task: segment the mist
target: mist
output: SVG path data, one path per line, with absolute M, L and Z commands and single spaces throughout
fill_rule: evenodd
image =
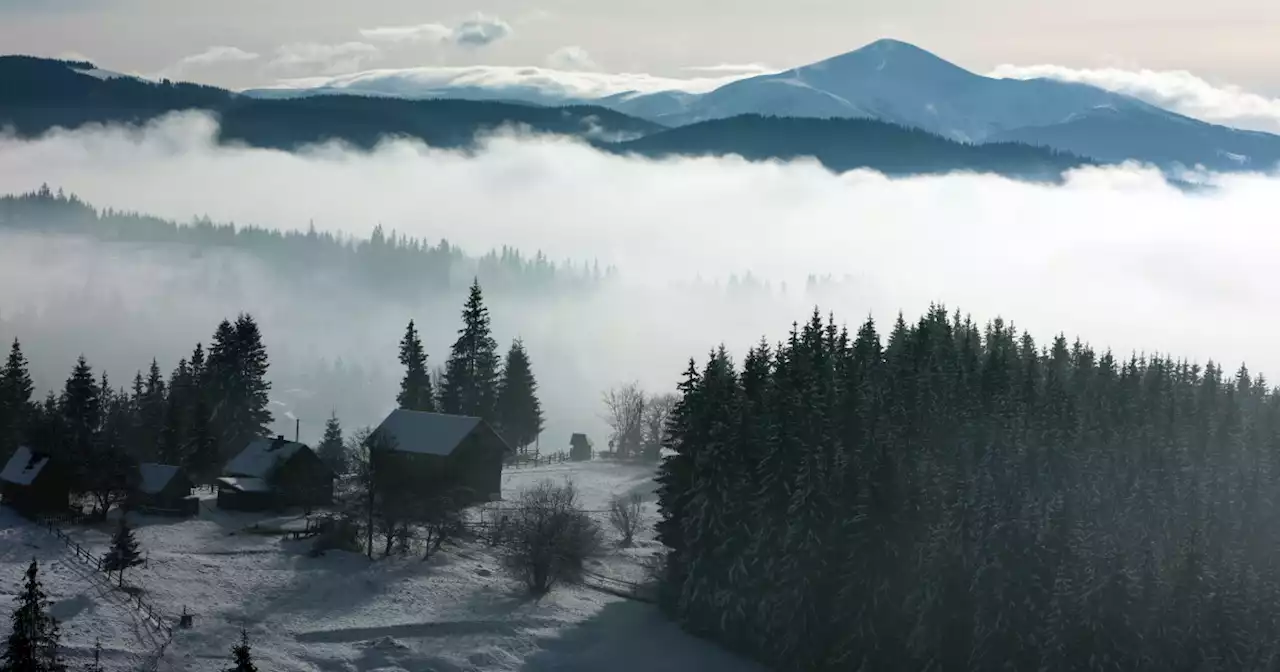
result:
M 653 160 L 606 155 L 574 141 L 508 132 L 488 137 L 475 152 L 436 151 L 413 141 L 390 141 L 367 153 L 331 143 L 296 153 L 216 145 L 217 120 L 191 113 L 169 116 L 142 129 L 98 128 L 52 133 L 34 142 L 0 137 L 0 193 L 28 191 L 48 182 L 94 204 L 186 221 L 195 216 L 282 229 L 318 228 L 365 238 L 377 225 L 431 241 L 444 238 L 476 255 L 501 246 L 617 267 L 618 279 L 589 294 L 487 297 L 497 341 L 524 338 L 539 380 L 547 423 L 542 450 L 566 448 L 569 432 L 587 431 L 602 445 L 601 391 L 631 379 L 654 391 L 670 391 L 691 356 L 700 359 L 720 342 L 739 355 L 763 337 L 776 342 L 817 306 L 853 328 L 870 314 L 886 333 L 899 309 L 911 320 L 937 301 L 983 321 L 1002 315 L 1044 342 L 1059 332 L 1123 354 L 1155 352 L 1280 375 L 1274 339 L 1280 291 L 1269 268 L 1280 252 L 1273 214 L 1280 211 L 1280 178 L 1263 175 L 1203 175 L 1213 188 L 1193 195 L 1170 187 L 1156 169 L 1133 166 L 1077 170 L 1059 187 L 976 174 L 894 180 L 866 170 L 836 176 L 812 162 L 750 163 L 735 158 Z M 305 283 L 280 282 L 278 271 L 238 251 L 204 253 L 177 261 L 172 249 L 63 237 L 0 233 L 0 338 L 22 337 L 42 389 L 60 385 L 80 352 L 121 386 L 155 356 L 166 373 L 223 319 L 247 310 L 260 320 L 271 359 L 279 421 L 306 397 L 302 438 L 315 440 L 331 406 L 349 427 L 376 422 L 393 404 L 399 373 L 395 347 L 409 318 L 417 321 L 434 366 L 442 364 L 459 327 L 465 280 L 452 293 L 412 304 L 326 279 L 319 267 Z M 313 374 L 316 361 L 361 370 L 359 389 L 335 389 Z M 747 274 L 772 284 L 770 290 L 728 292 L 708 284 Z M 805 290 L 808 275 L 831 276 L 840 282 Z

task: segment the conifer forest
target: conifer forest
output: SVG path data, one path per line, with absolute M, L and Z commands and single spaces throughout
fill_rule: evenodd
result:
M 661 582 L 663 608 L 683 626 L 781 670 L 1272 670 L 1280 636 L 1274 609 L 1280 598 L 1278 499 L 1280 492 L 1280 394 L 1243 366 L 1235 373 L 1157 355 L 1122 357 L 1058 337 L 1042 344 L 1001 319 L 982 327 L 936 306 L 913 325 L 899 319 L 883 338 L 872 320 L 851 333 L 817 313 L 776 346 L 763 342 L 736 363 L 721 349 L 686 370 L 665 443 L 672 453 L 660 467 L 660 538 L 669 550 Z

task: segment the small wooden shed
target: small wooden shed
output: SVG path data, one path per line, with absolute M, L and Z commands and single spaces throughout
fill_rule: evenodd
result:
M 9 458 L 0 474 L 0 494 L 5 504 L 27 515 L 56 514 L 68 511 L 71 486 L 70 472 L 62 462 L 47 454 L 36 451 L 25 446 L 19 446 Z
M 593 455 L 592 443 L 584 433 L 575 433 L 571 435 L 569 456 L 571 461 L 588 461 L 592 459 Z
M 129 507 L 144 513 L 152 513 L 162 515 L 193 516 L 198 512 L 199 500 L 191 494 L 194 486 L 192 481 L 183 469 L 177 466 L 154 463 L 140 463 L 138 469 L 138 474 L 127 503 Z
M 225 466 L 223 476 L 218 479 L 218 507 L 233 510 L 256 511 L 268 509 L 279 509 L 295 506 L 310 507 L 331 504 L 333 497 L 334 473 L 315 453 L 311 448 L 301 443 L 288 441 L 281 435 L 274 439 L 256 438 Z
M 387 440 L 392 449 L 413 471 L 413 477 L 424 491 L 447 493 L 459 499 L 461 504 L 471 504 L 501 499 L 501 478 L 504 462 L 513 450 L 486 422 L 476 417 L 422 412 L 396 409 L 373 431 L 377 437 Z

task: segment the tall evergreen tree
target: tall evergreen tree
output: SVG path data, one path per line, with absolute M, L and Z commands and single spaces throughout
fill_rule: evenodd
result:
M 317 448 L 317 455 L 337 474 L 346 474 L 348 465 L 347 452 L 344 442 L 342 429 L 337 415 L 334 411 L 326 422 L 323 438 Z
M 232 652 L 234 667 L 228 668 L 227 672 L 257 672 L 256 666 L 252 660 L 252 654 L 247 632 L 242 629 L 241 637 L 239 643 L 232 648 Z
M 81 355 L 65 385 L 60 402 L 60 408 L 67 433 L 68 444 L 66 448 L 73 464 L 79 464 L 84 471 L 91 468 L 95 453 L 95 443 L 102 419 L 102 393 L 101 388 L 84 356 Z
M 462 313 L 463 323 L 446 364 L 440 395 L 443 413 L 477 417 L 496 425 L 496 405 L 499 362 L 496 343 L 491 334 L 488 310 L 484 305 L 482 292 L 477 279 L 472 285 Z
M 220 323 L 214 335 L 205 364 L 211 424 L 218 439 L 220 459 L 226 458 L 246 445 L 251 439 L 268 434 L 272 416 L 269 407 L 269 391 L 272 384 L 266 379 L 269 363 L 258 325 L 249 314 L 241 314 L 234 324 L 226 320 Z
M 11 618 L 11 631 L 4 654 L 0 659 L 0 672 L 65 672 L 66 668 L 59 651 L 60 635 L 58 623 L 48 612 L 48 600 L 38 576 L 38 563 L 34 558 L 26 571 L 22 589 L 18 596 L 18 605 Z
M 168 397 L 168 389 L 157 362 L 153 359 L 143 386 L 142 394 L 137 402 L 137 422 L 139 429 L 137 437 L 137 445 L 133 446 L 135 454 L 150 460 L 161 460 L 161 444 L 166 422 L 166 416 Z
M 435 412 L 435 396 L 428 367 L 428 357 L 421 342 L 413 320 L 409 321 L 405 334 L 400 343 L 399 361 L 406 369 L 397 398 L 398 407 L 406 410 Z
M 31 404 L 34 387 L 28 368 L 28 363 L 21 349 L 19 341 L 15 338 L 4 364 L 0 366 L 0 454 L 9 455 L 24 437 L 32 417 L 33 409 Z
M 537 439 L 543 428 L 544 419 L 537 393 L 537 385 L 528 356 L 521 341 L 517 339 L 512 344 L 507 354 L 497 394 L 496 407 L 497 424 L 504 438 L 518 451 L 522 452 Z
M 141 564 L 142 558 L 139 549 L 139 544 L 132 529 L 128 525 L 125 517 L 121 515 L 119 524 L 112 538 L 111 548 L 103 559 L 103 570 L 107 572 L 118 572 L 118 585 L 123 586 L 123 577 L 125 570 Z

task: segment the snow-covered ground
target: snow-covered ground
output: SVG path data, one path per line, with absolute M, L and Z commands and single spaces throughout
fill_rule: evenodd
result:
M 490 548 L 476 542 L 449 548 L 427 561 L 399 556 L 372 562 L 357 554 L 330 552 L 319 558 L 308 557 L 310 541 L 292 541 L 247 529 L 256 523 L 275 528 L 290 520 L 222 511 L 207 500 L 195 520 L 136 517 L 138 540 L 149 555 L 148 565 L 126 573 L 127 582 L 142 588 L 144 598 L 171 616 L 185 608 L 195 616 L 192 630 L 179 630 L 159 663 L 158 670 L 220 671 L 229 664 L 229 651 L 242 627 L 248 630 L 259 669 L 343 671 L 630 671 L 715 672 L 758 669 L 754 665 L 686 634 L 662 618 L 652 606 L 580 586 L 561 586 L 539 601 L 526 598 L 520 586 L 505 577 Z M 109 669 L 138 669 L 159 643 L 120 594 L 103 587 L 102 579 L 76 559 L 56 537 L 5 510 L 0 515 L 0 615 L 7 615 L 27 563 L 37 556 L 57 616 L 63 620 L 68 657 L 81 661 L 101 636 Z M 636 492 L 645 497 L 648 522 L 654 521 L 652 472 L 641 467 L 595 462 L 507 470 L 503 477 L 506 498 L 541 480 L 574 480 L 586 509 L 604 511 L 611 495 Z M 642 560 L 657 549 L 647 528 L 632 549 L 614 549 L 591 568 L 598 574 L 634 581 L 644 575 Z M 96 552 L 104 552 L 112 525 L 72 529 L 68 533 Z

